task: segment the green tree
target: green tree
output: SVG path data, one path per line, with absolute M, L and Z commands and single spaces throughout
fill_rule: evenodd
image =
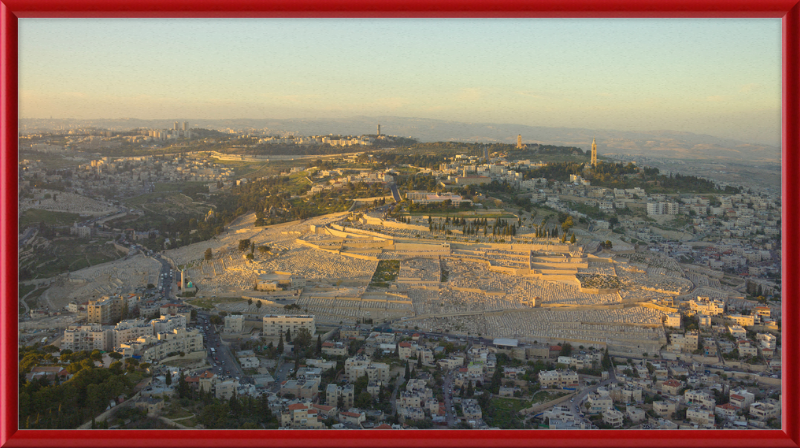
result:
M 283 334 L 281 333 L 279 341 L 277 348 L 277 351 L 279 356 L 283 354 L 284 352 L 284 345 Z
M 318 335 L 316 349 L 316 355 L 318 355 L 321 353 L 322 347 L 321 335 Z
M 211 248 L 207 248 L 204 253 L 205 260 L 211 260 L 213 256 L 212 250 Z
M 366 391 L 369 381 L 368 375 L 364 374 L 356 379 L 354 383 L 354 391 L 355 397 L 362 393 Z
M 359 393 L 356 398 L 354 402 L 355 406 L 362 409 L 371 408 L 372 406 L 372 396 L 368 392 L 364 391 Z
M 166 385 L 169 386 L 172 384 L 172 378 L 171 371 L 169 370 L 167 370 L 165 381 Z
M 312 336 L 309 331 L 305 328 L 300 328 L 297 333 L 294 339 L 294 344 L 296 351 L 298 355 L 302 352 L 309 348 L 312 340 Z
M 610 369 L 612 366 L 612 364 L 609 353 L 608 349 L 606 346 L 601 363 L 604 369 Z
M 567 216 L 565 220 L 562 223 L 562 228 L 565 233 L 574 225 L 573 220 L 571 216 Z
M 186 380 L 186 376 L 187 375 L 183 374 L 179 376 L 178 383 L 178 392 L 180 398 L 187 398 L 190 396 L 190 392 L 188 384 Z
M 113 373 L 115 375 L 123 375 L 124 373 L 122 366 L 123 366 L 122 362 L 118 361 L 113 361 L 109 366 L 109 371 Z

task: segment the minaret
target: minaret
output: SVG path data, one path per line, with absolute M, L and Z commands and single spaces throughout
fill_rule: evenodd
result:
M 181 272 L 181 279 L 180 286 L 181 290 L 183 290 L 185 283 L 185 270 L 182 269 Z
M 597 165 L 597 148 L 595 138 L 593 138 L 593 140 L 591 148 L 591 164 L 593 167 Z
M 380 124 L 378 124 L 377 127 L 377 136 L 380 137 Z
M 522 143 L 521 134 L 518 134 L 517 141 L 517 145 L 516 147 L 517 149 L 522 148 Z

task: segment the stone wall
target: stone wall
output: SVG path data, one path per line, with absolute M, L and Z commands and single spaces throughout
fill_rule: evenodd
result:
M 532 413 L 537 413 L 544 410 L 554 406 L 562 403 L 570 399 L 576 395 L 576 391 L 562 397 L 552 400 L 543 403 L 537 404 L 529 408 L 520 410 L 520 414 L 524 415 L 528 415 Z M 564 391 L 555 389 L 551 391 L 558 392 L 562 392 Z
M 637 305 L 647 308 L 653 309 L 667 313 L 674 313 L 678 311 L 678 309 L 676 308 L 669 307 L 658 305 L 654 303 L 650 302 L 641 302 Z
M 619 288 L 589 288 L 579 287 L 579 290 L 584 293 L 593 294 L 614 294 L 619 292 Z

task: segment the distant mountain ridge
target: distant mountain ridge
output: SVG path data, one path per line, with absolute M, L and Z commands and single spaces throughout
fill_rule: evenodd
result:
M 192 119 L 154 120 L 132 119 L 67 120 L 21 119 L 19 123 L 38 128 L 46 124 L 93 126 L 117 130 L 125 130 L 139 127 L 171 128 L 174 121 L 188 121 L 191 127 L 218 129 L 233 128 L 267 129 L 276 134 L 293 133 L 299 135 L 316 135 L 339 134 L 350 135 L 375 134 L 378 123 L 383 134 L 417 138 L 420 142 L 442 141 L 477 141 L 507 143 L 516 143 L 517 134 L 521 134 L 524 143 L 538 143 L 580 147 L 585 150 L 590 149 L 592 138 L 597 138 L 598 152 L 602 155 L 629 155 L 689 159 L 713 159 L 744 162 L 781 163 L 781 149 L 770 145 L 749 143 L 701 134 L 669 130 L 641 131 L 598 130 L 579 128 L 532 126 L 519 124 L 493 123 L 477 123 L 418 118 L 383 116 L 372 117 L 358 116 L 345 118 L 273 119 L 228 119 L 216 120 Z

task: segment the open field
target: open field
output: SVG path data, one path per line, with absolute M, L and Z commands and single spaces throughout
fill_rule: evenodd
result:
M 21 213 L 19 220 L 19 228 L 23 229 L 34 223 L 42 222 L 51 226 L 71 226 L 76 221 L 81 221 L 80 214 L 74 213 L 53 211 L 36 209 L 28 209 Z
M 203 186 L 209 182 L 182 182 L 178 183 L 172 182 L 170 183 L 156 183 L 154 187 L 154 193 L 159 193 L 177 191 L 181 191 L 185 188 L 190 187 L 194 187 Z
M 32 240 L 30 245 L 26 246 L 20 254 L 19 271 L 27 270 L 33 278 L 48 278 L 69 271 L 76 271 L 88 267 L 118 259 L 125 254 L 117 250 L 112 244 L 108 244 L 104 241 L 88 241 L 83 238 L 64 237 L 51 241 L 36 237 Z
M 492 426 L 496 426 L 502 428 L 509 427 L 513 421 L 520 420 L 519 410 L 528 408 L 533 405 L 530 401 L 520 399 L 495 397 L 491 399 L 488 411 L 492 414 L 491 420 Z
M 400 261 L 396 260 L 383 260 L 379 262 L 371 281 L 370 286 L 375 287 L 380 287 L 384 288 L 388 287 L 390 283 L 395 281 L 399 273 L 400 265 Z
M 158 276 L 161 271 L 161 263 L 140 253 L 133 256 L 107 263 L 100 264 L 69 273 L 69 280 L 62 277 L 44 292 L 42 299 L 53 309 L 60 309 L 67 305 L 71 300 L 85 300 L 95 297 L 117 293 L 123 294 L 132 292 L 138 287 L 157 282 Z
M 39 152 L 27 150 L 20 150 L 18 154 L 18 160 L 32 160 L 41 161 L 43 169 L 57 169 L 78 167 L 80 164 L 85 163 L 90 159 L 79 160 L 69 159 L 57 154 L 47 154 Z M 74 151 L 70 151 L 73 156 L 79 156 L 86 155 Z
M 20 214 L 31 209 L 74 214 L 81 214 L 97 216 L 116 211 L 117 207 L 105 202 L 98 201 L 82 195 L 78 194 L 53 190 L 42 189 L 35 194 L 33 198 L 20 199 L 19 204 L 19 208 Z
M 20 283 L 18 289 L 18 297 L 21 298 L 36 288 L 36 285 L 25 285 Z

